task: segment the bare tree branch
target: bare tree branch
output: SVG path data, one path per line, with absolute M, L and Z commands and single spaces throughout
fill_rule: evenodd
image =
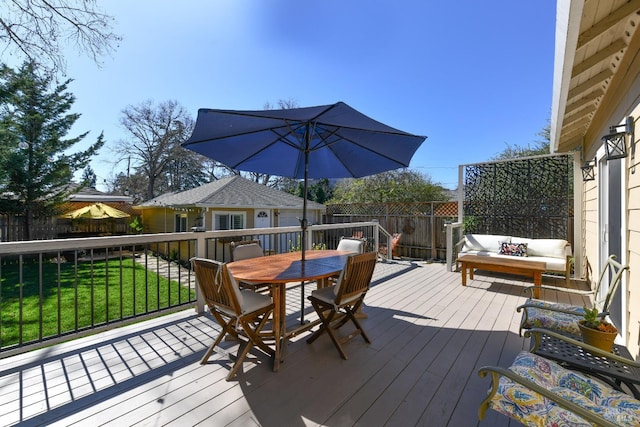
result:
M 62 49 L 69 44 L 74 45 L 77 50 L 92 59 L 97 65 L 101 66 L 101 58 L 114 52 L 121 37 L 112 32 L 113 18 L 99 10 L 96 0 L 5 0 L 0 11 L 0 45 L 5 44 L 2 51 L 39 64 L 42 68 L 52 73 L 66 71 L 66 61 Z

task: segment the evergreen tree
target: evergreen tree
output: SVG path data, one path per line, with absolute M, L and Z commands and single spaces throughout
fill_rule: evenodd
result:
M 95 189 L 96 187 L 97 181 L 97 177 L 93 169 L 89 166 L 87 166 L 83 171 L 82 177 L 83 185 L 86 185 L 87 187 Z
M 80 115 L 68 113 L 75 99 L 67 90 L 70 80 L 50 88 L 51 81 L 41 76 L 33 62 L 27 62 L 16 71 L 6 66 L 0 67 L 0 135 L 2 150 L 0 154 L 0 169 L 4 172 L 0 179 L 0 192 L 4 194 L 4 212 L 22 217 L 24 221 L 28 239 L 32 238 L 33 218 L 55 214 L 55 207 L 67 198 L 73 174 L 87 166 L 90 159 L 104 143 L 102 133 L 96 142 L 85 150 L 69 154 L 68 150 L 85 138 L 89 132 L 67 139 L 63 139 Z

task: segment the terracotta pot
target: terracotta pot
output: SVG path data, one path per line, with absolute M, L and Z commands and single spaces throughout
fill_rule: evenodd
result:
M 585 343 L 606 351 L 611 352 L 614 341 L 617 335 L 617 332 L 605 332 L 583 326 L 579 321 L 578 325 L 581 331 L 582 337 Z

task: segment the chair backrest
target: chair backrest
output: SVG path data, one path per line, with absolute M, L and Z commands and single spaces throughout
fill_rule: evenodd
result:
M 206 303 L 212 311 L 216 309 L 230 315 L 241 313 L 241 309 L 243 302 L 243 296 L 237 284 L 228 271 L 227 266 L 221 262 L 204 258 L 199 258 L 195 257 L 190 260 L 194 270 L 199 288 L 202 293 Z
M 336 303 L 340 303 L 353 300 L 360 296 L 368 291 L 377 260 L 377 254 L 374 252 L 365 252 L 367 253 L 350 255 L 347 260 L 345 267 L 339 278 L 337 283 L 334 288 L 334 292 L 336 296 Z
M 231 242 L 230 246 L 231 248 L 231 260 L 236 261 L 264 256 L 264 253 L 260 244 L 260 240 L 244 240 L 246 241 Z
M 609 312 L 609 307 L 612 301 L 612 299 L 622 279 L 623 273 L 630 267 L 627 265 L 622 265 L 615 260 L 616 256 L 614 255 L 610 255 L 600 275 L 595 289 L 594 306 L 601 312 Z M 601 287 L 605 281 L 606 277 L 609 282 L 609 287 L 607 291 L 604 295 L 601 295 Z
M 364 252 L 364 241 L 360 239 L 354 238 L 341 237 L 336 250 L 343 251 L 347 251 L 356 254 L 360 254 Z

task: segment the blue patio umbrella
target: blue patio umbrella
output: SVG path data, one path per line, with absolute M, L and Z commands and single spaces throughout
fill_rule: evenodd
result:
M 362 177 L 408 166 L 413 154 L 427 137 L 414 135 L 393 128 L 370 118 L 342 102 L 329 105 L 288 109 L 248 111 L 209 109 L 199 109 L 193 134 L 182 146 L 237 170 L 262 173 L 304 180 L 303 216 L 301 220 L 302 236 L 302 260 L 305 260 L 305 232 L 307 228 L 307 194 L 308 180 L 316 178 L 333 178 Z

